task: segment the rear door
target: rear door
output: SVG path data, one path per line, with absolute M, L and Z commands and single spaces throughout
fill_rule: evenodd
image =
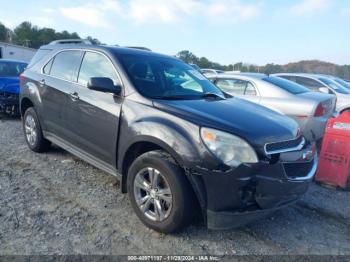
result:
M 43 68 L 43 73 L 41 78 L 39 79 L 38 84 L 40 86 L 43 112 L 41 117 L 43 121 L 44 129 L 59 138 L 65 140 L 69 139 L 63 119 L 64 110 L 68 104 L 74 83 L 77 79 L 77 75 L 82 55 L 82 51 L 74 50 L 68 50 L 66 51 L 61 51 L 50 60 Z
M 114 84 L 121 86 L 121 81 L 114 65 L 107 55 L 94 51 L 86 51 L 83 57 L 77 81 L 73 86 L 73 95 L 70 99 L 66 108 L 65 120 L 68 131 L 70 133 L 69 142 L 93 160 L 103 164 L 108 164 L 109 170 L 114 168 L 116 160 L 116 148 L 118 135 L 119 119 L 122 103 L 122 98 L 110 93 L 105 93 L 91 90 L 87 88 L 87 83 L 91 77 L 107 77 L 113 80 Z

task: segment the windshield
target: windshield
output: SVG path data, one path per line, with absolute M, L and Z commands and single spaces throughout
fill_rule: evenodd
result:
M 338 78 L 334 78 L 335 81 L 339 84 L 348 89 L 350 89 L 350 83 L 343 80 L 344 79 Z
M 23 63 L 14 62 L 10 61 L 0 61 L 0 77 L 17 77 L 23 72 L 26 67 L 27 64 Z
M 199 72 L 190 66 L 178 60 L 164 57 L 145 55 L 141 55 L 119 54 L 118 57 L 133 84 L 140 93 L 146 97 L 158 99 L 200 99 L 208 93 L 223 97 L 224 97 L 222 92 Z
M 350 94 L 350 90 L 347 89 L 341 85 L 331 79 L 321 77 L 319 80 L 334 90 L 335 92 L 343 94 Z
M 290 93 L 295 94 L 300 94 L 308 92 L 310 92 L 310 90 L 303 86 L 291 81 L 278 77 L 269 76 L 269 77 L 262 78 L 263 81 L 273 84 L 281 88 Z

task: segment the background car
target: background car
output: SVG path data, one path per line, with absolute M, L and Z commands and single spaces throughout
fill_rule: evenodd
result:
M 26 63 L 20 61 L 10 60 L 6 60 L 0 59 L 0 113 L 4 113 L 12 115 L 15 115 L 19 113 L 18 109 L 19 107 L 19 93 L 20 89 L 19 82 L 19 75 L 23 72 L 27 65 Z
M 329 75 L 324 75 L 324 76 L 329 78 L 333 80 L 342 86 L 350 90 L 350 83 L 343 79 L 335 76 Z
M 207 76 L 212 75 L 217 75 L 226 73 L 222 70 L 210 69 L 201 69 L 202 74 L 207 75 L 205 76 L 209 75 Z
M 344 87 L 332 79 L 328 77 L 323 75 L 311 74 L 305 74 L 283 73 L 273 75 L 292 81 L 304 86 L 312 91 L 319 92 L 336 95 L 337 99 L 336 107 L 336 111 L 340 113 L 350 109 L 350 90 Z
M 201 72 L 201 69 L 198 65 L 194 64 L 188 64 L 199 72 Z
M 305 137 L 311 141 L 317 141 L 322 139 L 327 120 L 333 115 L 335 106 L 335 97 L 330 95 L 310 92 L 307 88 L 284 79 L 272 76 L 268 76 L 264 74 L 241 74 L 231 75 L 221 74 L 221 75 L 209 77 L 220 89 L 227 93 L 265 106 L 295 119 L 299 124 Z

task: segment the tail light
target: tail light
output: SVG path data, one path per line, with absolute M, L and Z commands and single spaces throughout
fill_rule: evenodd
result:
M 326 113 L 326 109 L 322 103 L 321 103 L 317 106 L 314 116 L 317 117 L 324 116 Z
M 23 74 L 23 73 L 19 75 L 20 84 L 22 87 L 23 81 L 24 83 L 25 78 Z

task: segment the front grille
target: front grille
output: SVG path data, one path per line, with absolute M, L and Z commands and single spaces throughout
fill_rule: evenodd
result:
M 313 167 L 314 161 L 309 161 L 311 162 L 297 163 L 284 163 L 283 165 L 285 172 L 288 177 L 294 179 L 292 178 L 306 177 L 312 169 Z
M 267 154 L 273 154 L 282 152 L 287 151 L 291 151 L 296 148 L 302 145 L 305 141 L 303 137 L 301 136 L 299 136 L 299 137 L 293 140 L 288 140 L 274 143 L 270 143 L 265 145 L 265 150 Z

